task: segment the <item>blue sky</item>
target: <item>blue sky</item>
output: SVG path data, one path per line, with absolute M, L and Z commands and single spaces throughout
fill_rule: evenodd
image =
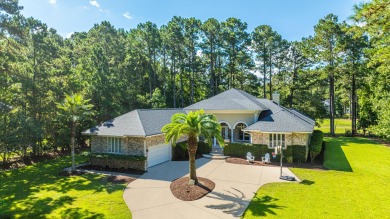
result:
M 203 21 L 212 17 L 217 19 L 223 21 L 230 17 L 235 17 L 247 22 L 249 32 L 259 25 L 265 24 L 269 25 L 286 39 L 291 41 L 300 39 L 313 34 L 313 26 L 317 23 L 319 19 L 330 13 L 338 15 L 340 21 L 347 19 L 353 12 L 353 5 L 362 1 L 360 0 L 260 0 L 195 0 L 191 1 L 183 0 L 74 0 L 19 0 L 20 5 L 25 6 L 21 13 L 28 17 L 31 16 L 42 21 L 58 31 L 58 33 L 65 37 L 73 32 L 88 31 L 93 25 L 102 21 L 107 20 L 117 28 L 123 28 L 126 30 L 136 27 L 139 23 L 151 21 L 160 26 L 167 23 L 173 16 L 194 17 Z

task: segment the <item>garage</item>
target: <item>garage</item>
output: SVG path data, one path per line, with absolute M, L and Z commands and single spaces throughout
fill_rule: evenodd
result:
M 170 144 L 159 144 L 161 145 L 152 146 L 148 148 L 148 167 L 151 167 L 161 163 L 167 161 L 171 160 L 171 148 Z

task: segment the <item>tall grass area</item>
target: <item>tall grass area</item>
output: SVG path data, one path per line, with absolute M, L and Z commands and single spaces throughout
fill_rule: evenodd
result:
M 348 119 L 335 119 L 335 134 L 345 134 L 346 129 L 347 130 L 351 130 L 352 128 L 352 121 Z M 330 119 L 324 119 L 323 122 L 320 127 L 315 127 L 315 129 L 321 130 L 323 133 L 328 134 L 330 133 Z
M 107 181 L 106 177 L 100 175 L 86 174 L 79 176 L 70 176 L 72 177 L 59 176 L 59 173 L 63 168 L 71 165 L 70 158 L 68 156 L 43 162 L 17 170 L 0 172 L 0 218 L 131 218 L 131 214 L 122 197 L 125 184 L 113 184 Z M 77 156 L 76 161 L 85 161 L 85 158 Z
M 245 213 L 243 218 L 257 218 L 260 216 L 266 216 L 270 218 L 387 218 L 390 214 L 390 199 L 388 195 L 389 188 L 390 168 L 390 148 L 363 138 L 354 138 L 341 137 L 337 138 L 326 138 L 327 143 L 325 154 L 325 161 L 324 166 L 330 170 L 314 170 L 295 168 L 290 169 L 303 181 L 300 183 L 274 183 L 268 184 L 260 188 L 252 200 Z

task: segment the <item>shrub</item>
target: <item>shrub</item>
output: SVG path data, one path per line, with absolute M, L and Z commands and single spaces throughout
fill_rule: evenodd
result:
M 277 155 L 274 159 L 271 154 L 275 151 L 273 150 L 275 149 L 269 149 L 267 145 L 254 144 L 242 143 L 229 143 L 228 145 L 224 147 L 224 155 L 229 156 L 235 157 L 242 158 L 246 159 L 246 156 L 247 152 L 251 152 L 254 157 L 255 155 L 255 160 L 261 160 L 261 156 L 262 158 L 267 152 L 271 155 L 271 159 L 278 161 L 280 160 L 280 154 Z M 283 150 L 283 161 L 286 162 L 288 157 L 293 157 L 293 159 L 298 161 L 305 162 L 306 162 L 306 157 L 305 159 L 306 151 L 306 147 L 304 146 L 299 146 L 299 148 L 303 148 L 302 152 L 299 150 L 295 150 L 297 151 L 295 155 L 294 155 L 293 151 L 295 146 L 287 146 L 287 149 Z
M 174 146 L 172 146 L 172 160 L 188 160 L 188 157 L 187 142 L 182 142 L 178 143 Z
M 90 154 L 90 157 L 102 158 L 109 159 L 116 159 L 120 160 L 137 161 L 145 161 L 146 159 L 146 157 L 145 156 L 131 155 L 112 154 L 100 153 L 92 153 L 94 154 Z
M 292 156 L 288 156 L 287 159 L 287 163 L 291 163 L 289 164 L 293 163 L 293 157 Z
M 224 147 L 224 155 L 229 156 L 242 158 L 246 158 L 247 152 L 251 152 L 254 157 L 255 155 L 255 160 L 261 160 L 261 158 L 264 154 L 263 153 L 264 149 L 268 147 L 265 145 L 257 145 L 245 143 L 229 143 L 228 145 Z
M 189 157 L 187 147 L 187 141 L 185 141 L 183 142 L 177 143 L 176 146 L 172 146 L 173 155 L 172 156 L 172 160 L 188 160 Z M 205 142 L 201 141 L 199 141 L 198 144 L 197 154 L 207 154 L 211 152 L 212 148 L 212 146 Z
M 307 161 L 306 152 L 306 146 L 298 145 L 293 145 L 289 147 L 293 148 L 292 149 L 292 155 L 295 162 L 301 163 L 305 163 Z
M 209 154 L 212 150 L 212 145 L 209 145 L 208 143 L 201 141 L 199 141 L 198 144 L 197 154 Z
M 346 129 L 345 132 L 345 137 L 352 137 L 352 130 L 348 129 Z
M 316 156 L 321 152 L 323 139 L 323 132 L 319 130 L 314 130 L 312 136 L 311 135 L 311 140 L 309 146 L 309 153 L 311 158 L 311 162 L 313 162 Z

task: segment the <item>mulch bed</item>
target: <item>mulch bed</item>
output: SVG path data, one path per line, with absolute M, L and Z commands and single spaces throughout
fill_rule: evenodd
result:
M 132 182 L 137 179 L 136 178 L 120 175 L 115 175 L 117 176 L 112 175 L 112 176 L 107 177 L 107 181 L 109 182 L 116 183 L 120 184 L 127 183 L 127 184 Z
M 247 165 L 265 166 L 272 166 L 272 164 L 266 164 L 262 162 L 258 161 L 255 161 L 250 163 L 246 160 L 241 158 L 237 158 L 231 157 L 224 160 L 228 163 L 238 164 Z
M 141 170 L 130 169 L 118 168 L 110 168 L 98 166 L 88 165 L 83 166 L 77 167 L 77 169 L 91 170 L 102 171 L 112 172 L 121 173 L 131 174 L 140 175 L 144 174 L 145 172 Z
M 215 183 L 212 181 L 208 179 L 200 177 L 198 177 L 198 183 L 194 185 L 188 185 L 189 177 L 185 177 L 174 180 L 171 184 L 170 188 L 173 195 L 177 198 L 184 201 L 193 201 L 199 199 L 203 197 L 212 191 L 215 187 Z
M 254 161 L 253 163 L 249 163 L 246 159 L 238 158 L 228 158 L 224 160 L 228 163 L 239 164 L 244 165 L 248 165 L 263 166 L 280 167 L 280 163 L 279 162 L 275 162 L 268 164 L 266 164 L 260 161 Z M 324 170 L 328 170 L 320 164 L 316 163 L 293 163 L 294 164 L 287 163 L 283 163 L 283 167 L 303 168 L 306 169 Z

